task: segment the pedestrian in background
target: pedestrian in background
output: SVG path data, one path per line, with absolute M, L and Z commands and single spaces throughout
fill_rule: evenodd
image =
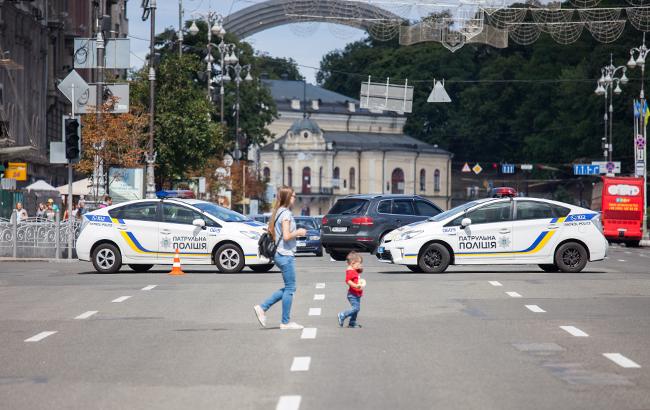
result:
M 99 205 L 99 208 L 104 208 L 112 205 L 112 199 L 109 195 L 105 195 L 102 204 Z
M 28 214 L 26 210 L 23 207 L 21 202 L 17 202 L 15 208 L 16 212 L 17 222 L 19 223 L 26 220 L 28 218 Z
M 38 208 L 36 213 L 36 217 L 42 219 L 46 219 L 47 217 L 47 208 L 43 202 L 39 203 Z
M 278 191 L 276 202 L 269 223 L 268 230 L 277 246 L 274 262 L 281 270 L 284 283 L 284 287 L 276 291 L 265 301 L 260 305 L 255 305 L 254 310 L 258 320 L 262 326 L 266 327 L 266 319 L 265 312 L 278 301 L 282 300 L 282 318 L 280 326 L 280 330 L 298 330 L 304 327 L 290 320 L 290 316 L 293 298 L 296 288 L 295 260 L 296 242 L 296 237 L 306 235 L 307 231 L 302 228 L 297 229 L 291 210 L 295 202 L 296 195 L 291 187 L 283 187 Z
M 46 212 L 46 217 L 48 221 L 52 221 L 52 222 L 56 220 L 56 212 L 54 209 L 54 204 L 55 206 L 53 199 L 48 199 L 48 200 Z
M 348 327 L 353 328 L 362 327 L 357 322 L 357 316 L 360 309 L 360 303 L 363 292 L 363 287 L 366 280 L 360 279 L 360 275 L 363 270 L 362 265 L 363 260 L 361 255 L 353 250 L 348 255 L 346 259 L 348 264 L 346 272 L 346 283 L 349 287 L 347 297 L 352 309 L 338 313 L 338 322 L 340 327 L 343 327 L 345 319 L 349 317 L 349 323 Z
M 74 213 L 75 218 L 81 220 L 84 214 L 87 213 L 87 209 L 85 206 L 85 202 L 82 198 L 78 203 L 77 206 L 75 214 Z

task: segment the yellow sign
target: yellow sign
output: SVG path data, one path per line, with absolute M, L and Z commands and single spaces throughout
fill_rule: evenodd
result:
M 6 170 L 5 171 L 5 178 L 14 179 L 17 181 L 27 181 L 27 163 L 9 162 Z

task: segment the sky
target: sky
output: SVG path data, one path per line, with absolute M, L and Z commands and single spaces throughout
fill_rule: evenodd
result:
M 301 74 L 306 77 L 308 82 L 315 83 L 316 70 L 307 67 L 319 67 L 321 58 L 330 51 L 344 48 L 346 44 L 364 38 L 365 32 L 350 27 L 321 23 L 305 23 L 279 26 L 275 28 L 263 31 L 245 39 L 258 51 L 274 57 L 281 57 L 292 58 L 298 63 Z M 127 13 L 129 20 L 129 34 L 131 38 L 131 67 L 138 68 L 142 66 L 149 47 L 150 20 L 142 21 L 141 0 L 129 0 L 127 4 Z M 251 5 L 260 1 L 240 0 L 183 0 L 183 7 L 185 11 L 185 20 L 190 20 L 193 12 L 204 13 L 208 11 L 213 11 L 225 15 Z M 160 33 L 167 27 L 178 29 L 178 0 L 157 0 L 156 21 L 156 33 Z

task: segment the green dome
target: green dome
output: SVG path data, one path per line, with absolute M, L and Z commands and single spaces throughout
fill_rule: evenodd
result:
M 321 131 L 317 123 L 309 118 L 303 118 L 295 121 L 292 125 L 289 130 L 289 131 L 295 135 L 298 135 L 304 131 L 308 131 L 314 134 L 321 134 Z

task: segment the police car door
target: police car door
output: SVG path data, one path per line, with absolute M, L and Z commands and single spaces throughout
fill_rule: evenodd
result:
M 215 225 L 211 220 L 199 213 L 183 205 L 171 202 L 163 202 L 162 207 L 162 220 L 160 226 L 160 244 L 159 257 L 163 262 L 171 263 L 176 249 L 178 249 L 183 263 L 207 264 L 211 263 L 211 250 L 209 242 L 208 231 L 211 225 Z M 195 219 L 201 219 L 205 221 L 206 225 L 204 228 L 192 224 Z
M 555 218 L 554 205 L 542 201 L 526 200 L 518 198 L 515 201 L 515 220 L 513 224 L 513 232 L 514 248 L 518 262 L 527 263 L 551 263 L 553 250 L 559 236 L 559 231 L 563 228 L 563 224 L 558 222 L 558 218 Z
M 127 259 L 135 260 L 143 262 L 155 263 L 156 257 L 158 250 L 158 232 L 159 228 L 158 207 L 159 201 L 147 201 L 134 203 L 113 209 L 109 213 L 114 227 L 118 233 L 120 250 Z
M 452 221 L 453 226 L 458 226 L 454 247 L 456 263 L 463 264 L 509 263 L 512 259 L 511 253 L 513 244 L 512 229 L 512 199 L 505 199 L 495 202 L 491 202 L 467 213 Z M 462 228 L 461 223 L 464 218 L 469 218 L 472 222 L 467 226 Z

